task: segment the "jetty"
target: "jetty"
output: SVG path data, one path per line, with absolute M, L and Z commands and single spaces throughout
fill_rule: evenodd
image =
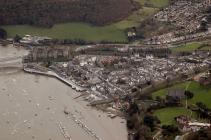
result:
M 50 77 L 55 78 L 66 84 L 72 88 L 73 89 L 79 92 L 80 92 L 87 90 L 77 85 L 71 81 L 64 78 L 60 76 L 54 72 L 50 71 L 45 72 L 37 70 L 31 68 L 23 67 L 23 70 L 28 73 L 35 74 L 37 74 Z

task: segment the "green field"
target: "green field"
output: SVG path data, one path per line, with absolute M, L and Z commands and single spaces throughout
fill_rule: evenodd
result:
M 193 51 L 198 49 L 201 45 L 201 43 L 197 42 L 192 42 L 190 43 L 189 43 L 177 46 L 178 47 L 176 47 L 170 49 L 174 52 L 193 52 Z
M 47 28 L 35 27 L 26 25 L 8 26 L 3 26 L 4 30 L 5 28 L 8 33 L 9 38 L 10 37 L 14 37 L 17 34 L 21 36 L 23 36 L 27 34 L 41 36 L 47 36 L 52 38 L 65 39 L 78 39 L 78 38 L 86 40 L 95 41 L 107 40 L 112 41 L 127 41 L 126 36 L 124 32 L 116 27 L 117 26 L 112 25 L 101 27 L 92 26 L 88 24 L 84 23 L 66 23 L 64 24 L 60 24 L 56 25 L 51 28 Z
M 142 3 L 140 4 L 144 6 L 145 5 L 152 5 L 152 7 L 162 8 L 163 7 L 167 6 L 169 4 L 170 0 L 135 0 L 138 1 L 140 3 Z
M 172 52 L 176 52 L 174 53 L 181 52 L 192 52 L 196 50 L 203 50 L 207 51 L 205 50 L 210 51 L 211 49 L 211 44 L 210 40 L 201 40 L 203 41 L 194 42 L 190 42 L 186 44 L 181 44 L 175 47 L 171 48 Z
M 132 14 L 132 15 L 125 19 L 115 24 L 117 28 L 124 29 L 131 27 L 137 26 L 140 25 L 141 22 L 145 19 L 153 15 L 157 12 L 158 12 L 160 8 L 167 6 L 169 4 L 169 0 L 137 0 L 135 1 L 139 2 L 142 7 L 142 8 Z
M 199 50 L 204 50 L 211 51 L 211 46 L 206 46 L 204 47 L 203 47 Z
M 189 86 L 188 90 L 191 88 L 189 87 L 193 84 L 190 84 L 188 83 L 190 82 L 185 83 L 187 82 L 183 83 L 177 84 L 169 88 L 162 89 L 157 91 L 153 93 L 152 94 L 153 99 L 154 99 L 158 96 L 162 98 L 165 98 L 169 89 L 177 89 L 175 88 L 181 89 L 185 89 L 187 84 L 188 84 L 190 85 Z
M 112 24 L 115 26 L 119 29 L 123 29 L 122 30 L 132 27 L 136 27 L 145 19 L 149 17 L 155 13 L 159 10 L 158 8 L 144 7 L 140 9 L 132 14 L 132 15 L 125 19 L 119 22 Z
M 206 106 L 207 104 L 207 107 L 211 108 L 211 87 L 204 87 L 199 84 L 200 83 L 194 82 L 186 82 L 184 83 L 178 84 L 171 87 L 169 89 L 170 89 L 174 88 L 173 89 L 177 88 L 182 89 L 186 89 L 194 93 L 194 97 L 192 99 L 188 100 L 188 104 L 195 104 L 197 102 L 203 102 Z M 158 96 L 164 98 L 167 94 L 168 89 L 167 88 L 165 89 L 163 89 L 156 92 L 152 94 L 152 95 L 155 100 L 156 96 Z
M 186 89 L 194 93 L 194 97 L 193 98 L 188 100 L 188 105 L 194 104 L 197 102 L 201 102 L 205 104 L 208 108 L 211 108 L 211 87 L 204 87 L 199 84 L 196 82 L 186 82 L 184 83 L 178 84 L 171 87 L 169 89 L 173 89 L 177 88 L 182 89 Z M 181 113 L 185 114 L 189 111 L 184 108 L 185 107 L 180 107 L 179 109 L 170 107 L 168 108 L 166 108 L 158 110 L 155 113 L 156 116 L 161 120 L 162 124 L 168 124 L 174 122 L 174 118 L 176 114 L 177 117 L 179 113 L 179 116 Z M 152 94 L 152 97 L 155 99 L 157 95 L 158 96 L 162 98 L 166 97 L 168 89 L 166 88 L 158 91 Z M 185 101 L 183 101 L 183 104 L 185 104 Z
M 170 0 L 136 0 L 144 6 L 137 11 L 136 11 L 130 16 L 126 18 L 121 21 L 114 23 L 110 25 L 106 25 L 101 27 L 93 26 L 89 24 L 85 23 L 78 23 L 72 22 L 74 23 L 57 24 L 51 28 L 45 28 L 37 27 L 26 25 L 2 26 L 8 33 L 8 37 L 13 37 L 17 34 L 21 36 L 23 36 L 27 34 L 32 35 L 43 36 L 47 36 L 52 38 L 63 39 L 82 39 L 90 41 L 109 41 L 116 42 L 114 41 L 122 42 L 126 42 L 127 38 L 125 33 L 125 29 L 132 27 L 136 27 L 139 26 L 142 21 L 147 18 L 151 16 L 156 12 L 162 7 L 168 5 L 169 1 Z M 148 5 L 145 4 L 147 3 Z
M 181 115 L 195 116 L 195 114 L 192 114 L 189 110 L 182 107 L 167 107 L 169 108 L 165 108 L 155 111 L 154 115 L 158 117 L 161 122 L 162 125 L 168 125 L 175 124 L 175 122 L 174 118 Z
M 121 21 L 114 23 L 110 25 L 102 26 L 93 26 L 87 23 L 71 23 L 57 24 L 51 28 L 45 28 L 37 27 L 26 25 L 2 26 L 8 33 L 8 37 L 13 37 L 17 34 L 21 36 L 23 36 L 27 34 L 32 35 L 43 36 L 47 36 L 52 38 L 63 39 L 78 39 L 78 38 L 90 41 L 103 41 L 101 40 L 116 42 L 114 41 L 122 42 L 126 42 L 127 38 L 125 33 L 125 29 L 138 26 L 143 20 L 152 15 L 159 9 L 155 8 L 152 8 L 144 7 L 139 10 L 133 13 L 132 15 L 125 19 Z

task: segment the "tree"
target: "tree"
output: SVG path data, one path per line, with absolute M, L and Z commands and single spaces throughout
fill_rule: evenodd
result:
M 21 38 L 22 39 L 19 35 L 15 34 L 17 35 L 14 37 L 14 42 L 20 42 Z
M 138 91 L 137 87 L 133 87 L 131 90 L 132 94 L 133 93 Z
M 141 125 L 138 131 L 137 132 L 136 134 L 135 132 L 134 139 L 135 140 L 153 140 L 152 136 L 151 135 L 150 129 L 146 126 L 145 125 Z
M 140 111 L 140 110 L 137 103 L 135 102 L 134 102 L 130 104 L 130 107 L 127 112 L 129 112 L 127 113 L 131 116 L 134 114 L 138 113 L 139 115 Z
M 166 105 L 169 106 L 179 106 L 181 103 L 181 101 L 178 97 L 166 96 Z
M 193 132 L 189 134 L 186 138 L 188 140 L 200 140 L 198 139 L 203 140 L 210 140 L 211 138 L 211 129 L 210 128 L 208 129 L 202 129 L 196 132 Z
M 156 101 L 161 102 L 162 98 L 160 96 L 156 96 Z
M 130 130 L 134 129 L 134 125 L 135 126 L 131 119 L 127 119 L 127 120 L 126 124 L 128 129 Z
M 200 30 L 203 31 L 207 31 L 208 29 L 208 25 L 207 21 L 202 21 L 200 25 Z
M 201 102 L 197 102 L 196 105 L 200 108 L 206 110 L 208 109 L 206 105 L 205 104 Z
M 178 127 L 177 127 L 173 125 L 163 125 L 162 128 L 163 132 L 162 130 L 162 133 L 164 136 L 169 135 L 176 134 L 180 131 L 178 131 Z
M 184 93 L 187 99 L 191 99 L 195 96 L 194 95 L 191 91 L 187 91 L 186 89 L 185 93 Z
M 7 34 L 6 30 L 5 30 L 2 28 L 0 28 L 0 39 L 6 39 L 7 38 Z
M 152 129 L 150 130 L 153 130 L 156 124 L 157 120 L 154 116 L 150 115 L 146 115 L 144 118 L 144 124 L 149 127 Z

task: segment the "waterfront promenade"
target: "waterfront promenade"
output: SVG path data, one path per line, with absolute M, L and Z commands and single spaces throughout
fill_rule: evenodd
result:
M 77 85 L 71 81 L 64 78 L 55 73 L 56 72 L 50 71 L 44 72 L 29 68 L 25 67 L 23 67 L 23 70 L 28 73 L 30 73 L 42 75 L 55 78 L 61 81 L 69 86 L 73 89 L 79 92 L 85 91 L 85 89 Z

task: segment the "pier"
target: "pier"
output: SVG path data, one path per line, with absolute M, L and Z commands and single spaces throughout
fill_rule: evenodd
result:
M 79 92 L 80 92 L 87 90 L 77 85 L 71 81 L 70 81 L 66 79 L 51 71 L 44 72 L 36 70 L 29 68 L 23 67 L 23 69 L 25 72 L 30 73 L 42 75 L 55 78 L 66 84 L 72 88 L 73 89 Z

